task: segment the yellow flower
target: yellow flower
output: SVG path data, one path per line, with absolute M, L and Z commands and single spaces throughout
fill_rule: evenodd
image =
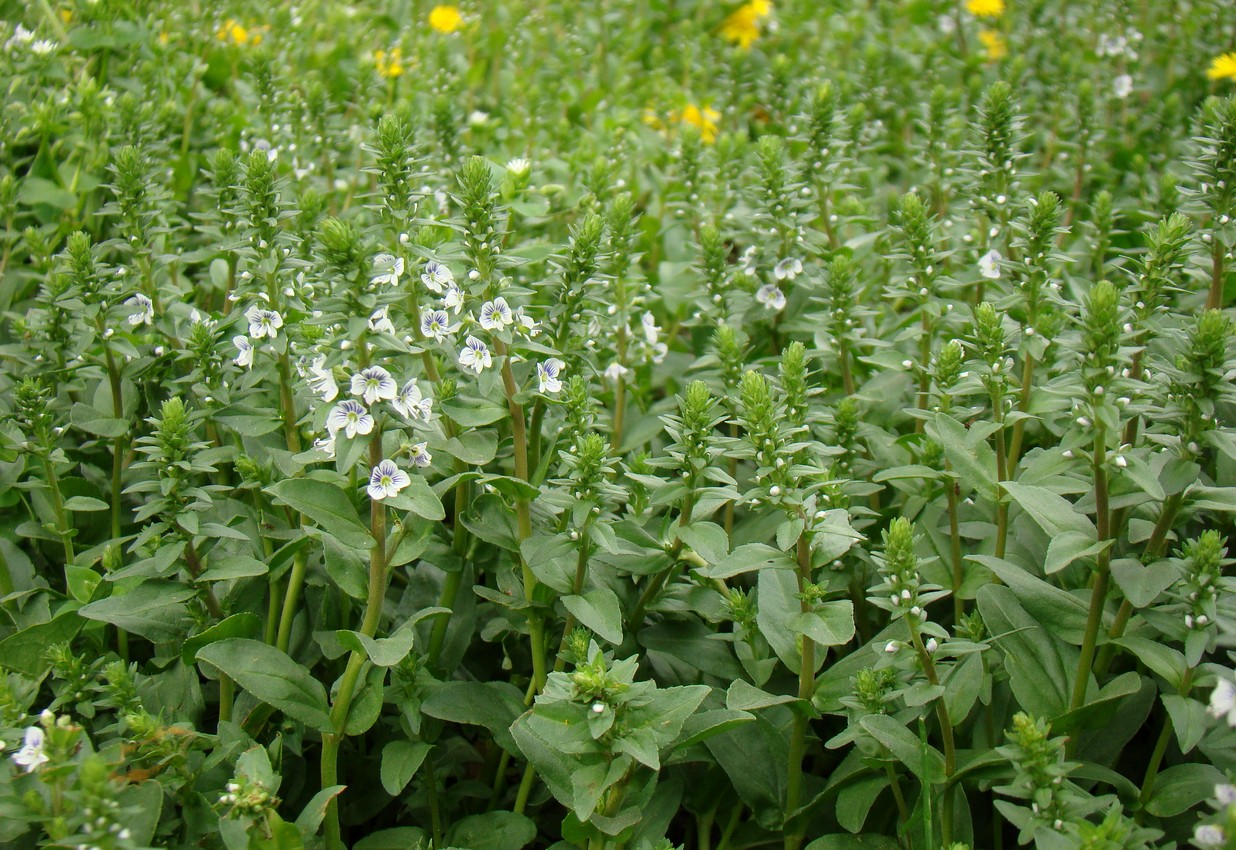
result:
M 1004 0 L 966 0 L 966 9 L 973 15 L 977 17 L 984 17 L 999 18 L 1005 13 L 1005 4 Z
M 69 9 L 59 9 L 59 15 L 63 23 L 67 25 L 71 23 L 73 18 L 73 10 Z
M 978 32 L 978 38 L 985 48 L 986 58 L 990 61 L 997 61 L 1007 56 L 1008 50 L 1007 45 L 1003 37 L 999 32 L 993 30 L 985 29 Z
M 229 41 L 242 46 L 251 43 L 256 46 L 261 43 L 262 37 L 260 33 L 250 34 L 249 30 L 233 19 L 228 19 L 219 29 L 216 34 L 217 39 L 221 41 Z
M 458 7 L 451 5 L 437 5 L 431 11 L 428 18 L 428 22 L 433 29 L 444 34 L 450 34 L 455 32 L 463 26 L 463 17 Z
M 679 122 L 695 127 L 699 132 L 703 142 L 710 144 L 716 141 L 718 130 L 718 121 L 721 117 L 720 113 L 707 106 L 701 108 L 691 103 L 681 113 L 678 117 Z
M 1236 80 L 1236 52 L 1230 52 L 1218 56 L 1214 58 L 1207 73 L 1208 78 L 1212 80 L 1228 79 L 1232 79 Z
M 381 50 L 375 51 L 374 58 L 377 72 L 383 79 L 392 79 L 402 75 L 404 71 L 402 60 L 401 48 L 395 47 L 388 53 Z
M 727 17 L 721 26 L 720 33 L 723 38 L 738 45 L 742 49 L 747 50 L 760 36 L 759 21 L 771 12 L 771 0 L 752 0 L 737 9 Z
M 650 107 L 644 109 L 641 116 L 642 123 L 656 130 L 662 130 L 664 125 L 660 117 L 654 109 Z

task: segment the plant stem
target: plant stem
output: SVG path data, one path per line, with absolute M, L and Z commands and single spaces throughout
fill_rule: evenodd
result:
M 53 510 L 57 521 L 57 532 L 61 539 L 65 554 L 65 566 L 71 564 L 74 559 L 74 550 L 71 531 L 64 507 L 64 502 L 59 485 L 58 477 L 49 456 L 44 454 L 42 460 L 47 480 L 51 493 Z
M 1088 617 L 1070 704 L 1070 712 L 1079 709 L 1085 702 L 1088 683 L 1092 670 L 1098 633 L 1102 621 L 1110 577 L 1110 548 L 1106 548 L 1096 558 L 1096 569 Z M 1095 487 L 1097 537 L 1100 542 L 1108 540 L 1110 536 L 1110 513 L 1106 470 L 1105 431 L 1101 424 L 1096 426 L 1095 444 L 1092 464 Z M 1075 747 L 1077 738 L 1072 736 L 1069 743 L 1070 751 Z
M 956 769 L 956 750 L 951 720 L 943 698 L 938 698 L 934 701 L 937 718 L 941 731 L 946 780 L 951 779 Z M 930 653 L 926 650 L 916 625 L 910 624 L 909 632 L 912 642 L 929 683 L 933 686 L 938 686 L 940 682 Z M 941 833 L 943 846 L 948 848 L 952 839 L 954 801 L 950 783 L 946 783 L 946 789 L 942 802 Z M 926 786 L 923 793 L 928 793 Z
M 794 714 L 789 746 L 788 773 L 787 777 L 784 844 L 785 850 L 798 850 L 805 836 L 806 824 L 800 822 L 791 826 L 791 820 L 800 804 L 802 778 L 810 711 L 815 688 L 815 642 L 803 633 L 799 676 L 798 699 L 803 705 L 798 706 Z M 807 595 L 807 589 L 812 579 L 811 549 L 805 531 L 798 539 L 796 549 L 798 591 L 800 596 L 800 610 L 805 615 L 811 612 L 812 604 Z
M 900 820 L 904 828 L 909 822 L 910 817 L 908 807 L 897 775 L 891 764 L 885 763 L 885 769 L 893 796 L 898 810 Z
M 1139 796 L 1139 809 L 1137 817 L 1140 823 L 1146 806 L 1152 795 L 1161 763 L 1171 739 L 1173 731 L 1173 725 L 1170 713 L 1165 715 L 1163 726 L 1147 766 Z M 1195 668 L 1189 667 L 1185 672 L 1182 677 L 1178 692 L 1180 696 L 1187 696 L 1191 688 Z
M 1224 245 L 1212 228 L 1211 236 L 1212 252 L 1212 271 L 1209 292 L 1206 307 L 1211 310 L 1222 309 L 1224 297 Z
M 949 519 L 950 541 L 950 552 L 952 564 L 952 590 L 954 625 L 959 624 L 965 613 L 965 605 L 960 596 L 960 592 L 964 576 L 963 563 L 959 527 L 958 504 L 958 483 L 950 480 L 945 482 Z

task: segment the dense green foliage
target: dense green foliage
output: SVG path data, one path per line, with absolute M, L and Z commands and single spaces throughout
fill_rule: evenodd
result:
M 1228 546 L 1236 504 L 1236 263 L 1236 19 L 1228 2 L 697 0 L 279 3 L 8 0 L 1 34 L 0 219 L 0 847 L 88 848 L 744 850 L 1236 847 L 1236 614 Z

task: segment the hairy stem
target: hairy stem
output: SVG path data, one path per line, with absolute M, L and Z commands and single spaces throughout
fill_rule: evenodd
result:
M 1085 702 L 1087 688 L 1093 665 L 1097 639 L 1102 620 L 1110 578 L 1110 547 L 1096 557 L 1095 575 L 1086 627 L 1070 703 L 1070 712 L 1079 709 Z M 1103 426 L 1098 424 L 1096 431 L 1092 468 L 1094 478 L 1098 540 L 1102 542 L 1110 539 L 1110 513 L 1107 484 L 1105 434 Z M 1076 736 L 1072 736 L 1069 745 L 1071 751 L 1076 745 Z

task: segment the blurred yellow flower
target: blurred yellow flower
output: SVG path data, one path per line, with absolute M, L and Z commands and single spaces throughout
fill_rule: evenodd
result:
M 1207 72 L 1208 78 L 1212 80 L 1229 79 L 1236 79 L 1236 52 L 1230 52 L 1218 56 L 1214 58 Z
M 234 19 L 228 19 L 219 29 L 216 34 L 217 39 L 221 41 L 229 41 L 240 46 L 249 45 L 258 46 L 262 41 L 263 37 L 261 32 L 256 29 L 252 32 Z
M 997 18 L 1002 16 L 1005 11 L 1005 4 L 1004 0 L 966 0 L 966 8 L 973 15 L 977 17 L 988 17 Z
M 1008 50 L 1007 45 L 1003 37 L 999 32 L 993 30 L 985 29 L 978 32 L 978 37 L 985 50 L 987 60 L 992 61 L 997 61 L 1007 56 Z
M 444 34 L 450 34 L 455 32 L 463 26 L 463 17 L 458 7 L 451 5 L 437 5 L 430 11 L 428 22 L 433 29 Z
M 694 127 L 699 131 L 701 139 L 706 143 L 711 144 L 716 141 L 718 130 L 718 121 L 721 116 L 719 112 L 707 106 L 699 107 L 694 104 L 690 104 L 684 108 L 678 116 L 680 122 Z
M 391 79 L 401 76 L 404 72 L 401 48 L 395 47 L 388 53 L 382 50 L 375 51 L 374 58 L 377 72 L 383 79 Z
M 721 25 L 720 33 L 723 38 L 736 44 L 742 49 L 747 50 L 760 36 L 759 22 L 771 13 L 772 5 L 771 0 L 750 0 L 730 14 Z

